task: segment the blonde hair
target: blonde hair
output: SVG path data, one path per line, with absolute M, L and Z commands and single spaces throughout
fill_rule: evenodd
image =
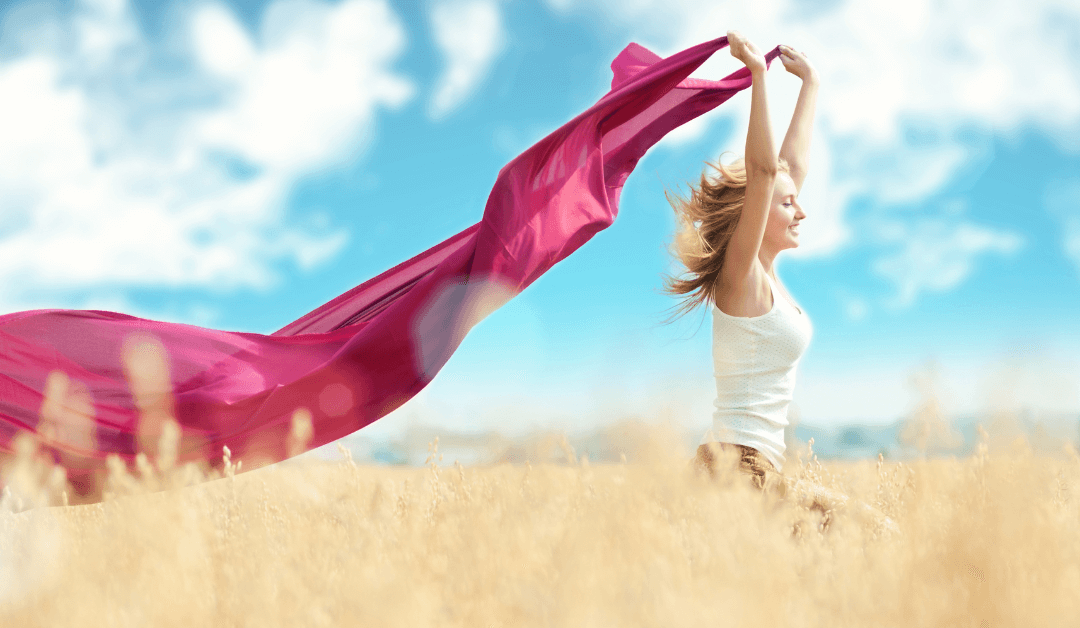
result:
M 743 209 L 747 179 L 744 158 L 740 157 L 729 165 L 719 162 L 705 164 L 719 173 L 719 177 L 708 178 L 706 170 L 702 173 L 699 187 L 690 186 L 691 193 L 688 199 L 666 191 L 666 197 L 676 214 L 677 228 L 673 241 L 667 250 L 682 263 L 689 277 L 681 278 L 665 274 L 663 293 L 682 297 L 675 314 L 664 322 L 669 323 L 710 300 L 720 276 L 728 244 L 737 225 Z M 778 171 L 788 173 L 790 168 L 782 157 L 778 162 Z

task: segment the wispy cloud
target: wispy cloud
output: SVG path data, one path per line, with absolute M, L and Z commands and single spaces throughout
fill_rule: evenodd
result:
M 435 42 L 445 58 L 445 70 L 436 84 L 428 112 L 432 119 L 441 119 L 465 102 L 488 73 L 495 59 L 505 46 L 501 13 L 497 2 L 492 0 L 442 0 L 434 4 L 430 16 Z
M 973 272 L 976 260 L 980 256 L 993 253 L 1006 255 L 1014 253 L 1023 245 L 1024 239 L 1015 233 L 993 229 L 963 220 L 955 221 L 935 217 L 903 222 L 882 222 L 879 234 L 883 243 L 892 243 L 897 247 L 894 251 L 879 258 L 873 263 L 873 270 L 892 281 L 898 289 L 895 297 L 886 304 L 892 307 L 910 306 L 921 292 L 944 292 L 957 286 Z
M 859 297 L 849 297 L 844 299 L 844 312 L 846 317 L 852 321 L 859 321 L 865 318 L 868 313 L 869 308 L 865 300 Z
M 1075 266 L 1080 277 L 1080 178 L 1054 180 L 1045 188 L 1043 196 L 1043 202 L 1046 209 L 1060 224 L 1061 244 L 1064 252 Z
M 175 7 L 179 20 L 160 42 L 143 34 L 126 0 L 84 0 L 62 15 L 36 4 L 9 11 L 3 29 L 8 53 L 0 64 L 0 93 L 4 93 L 0 149 L 0 278 L 8 293 L 89 286 L 178 285 L 223 287 L 264 285 L 274 280 L 273 264 L 285 259 L 307 268 L 336 253 L 347 239 L 344 232 L 310 229 L 287 221 L 285 203 L 292 185 L 302 176 L 352 156 L 363 147 L 378 109 L 398 106 L 411 97 L 413 86 L 390 68 L 405 46 L 405 32 L 385 0 L 349 0 L 333 5 L 313 0 L 278 0 L 266 7 L 259 30 L 251 34 L 227 8 L 213 3 Z

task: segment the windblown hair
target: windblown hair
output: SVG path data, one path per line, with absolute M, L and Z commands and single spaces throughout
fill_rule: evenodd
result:
M 685 279 L 665 274 L 663 293 L 684 297 L 678 305 L 676 313 L 664 322 L 669 323 L 697 307 L 711 300 L 716 284 L 719 280 L 728 245 L 743 210 L 747 178 L 744 158 L 740 157 L 729 165 L 719 162 L 706 164 L 720 174 L 709 178 L 706 171 L 702 173 L 699 187 L 691 186 L 690 198 L 684 198 L 667 191 L 666 196 L 676 214 L 677 227 L 673 242 L 668 247 L 669 253 L 676 257 L 686 269 Z M 788 173 L 790 168 L 785 160 L 778 159 L 778 171 Z

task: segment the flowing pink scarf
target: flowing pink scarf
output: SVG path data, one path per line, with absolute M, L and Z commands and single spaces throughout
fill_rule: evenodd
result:
M 106 456 L 115 454 L 130 464 L 138 453 L 152 448 L 145 436 L 159 433 L 134 393 L 125 370 L 124 351 L 134 338 L 152 338 L 165 352 L 171 395 L 166 410 L 180 427 L 177 460 L 220 462 L 224 445 L 249 468 L 298 453 L 288 442 L 298 408 L 311 426 L 302 448 L 321 446 L 362 428 L 402 405 L 429 384 L 471 328 L 615 220 L 621 188 L 643 154 L 669 131 L 714 108 L 753 82 L 744 67 L 720 81 L 689 79 L 689 74 L 728 41 L 723 37 L 662 58 L 632 43 L 614 59 L 612 88 L 597 103 L 518 156 L 500 171 L 480 222 L 336 298 L 270 335 L 212 330 L 189 325 L 153 321 L 107 311 L 37 310 L 0 316 L 0 451 L 11 452 L 18 432 L 31 432 L 64 468 L 77 492 L 89 491 L 100 478 Z M 43 407 L 49 375 L 62 370 L 79 400 L 59 409 Z M 765 56 L 769 63 L 780 53 L 775 48 Z

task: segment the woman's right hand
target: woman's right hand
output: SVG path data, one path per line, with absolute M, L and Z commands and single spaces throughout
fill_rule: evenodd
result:
M 763 71 L 767 68 L 764 55 L 738 31 L 734 31 L 727 32 L 728 43 L 732 56 L 743 62 L 752 73 Z

